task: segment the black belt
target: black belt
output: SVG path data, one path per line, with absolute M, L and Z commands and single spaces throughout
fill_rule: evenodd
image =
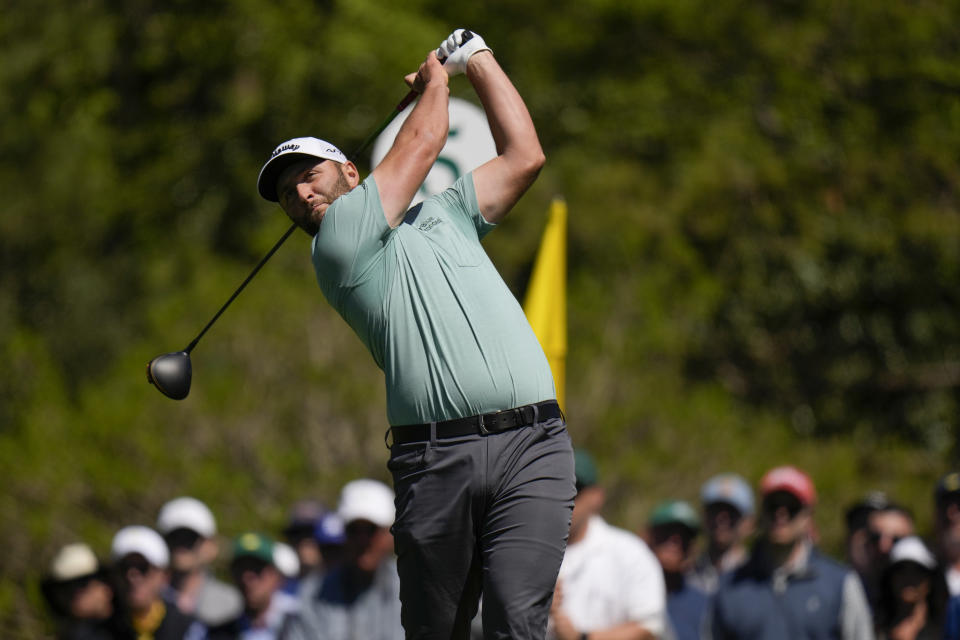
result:
M 535 420 L 541 422 L 563 416 L 558 404 L 554 399 L 501 411 L 444 421 L 436 423 L 436 438 L 443 439 L 478 434 L 487 435 L 533 424 Z M 388 433 L 392 433 L 393 444 L 401 444 L 431 440 L 430 423 L 393 426 Z

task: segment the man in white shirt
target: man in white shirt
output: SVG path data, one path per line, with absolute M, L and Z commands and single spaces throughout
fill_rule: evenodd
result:
M 662 637 L 665 626 L 665 591 L 663 574 L 656 558 L 642 539 L 630 532 L 610 525 L 599 515 L 604 503 L 605 492 L 597 483 L 596 465 L 588 453 L 578 449 L 575 453 L 575 469 L 577 490 L 568 543 L 560 571 L 550 617 L 549 636 L 558 640 L 602 640 L 606 638 L 646 640 Z

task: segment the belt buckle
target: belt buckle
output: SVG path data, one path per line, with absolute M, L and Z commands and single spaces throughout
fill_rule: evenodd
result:
M 479 430 L 481 435 L 490 435 L 492 432 L 487 429 L 485 423 L 485 414 L 479 414 L 478 419 L 479 417 Z
M 535 424 L 537 417 L 537 413 L 535 407 L 532 405 L 526 405 L 516 409 L 518 420 L 519 418 L 519 424 L 525 426 Z

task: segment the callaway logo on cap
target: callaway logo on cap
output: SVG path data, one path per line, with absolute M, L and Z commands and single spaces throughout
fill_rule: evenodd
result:
M 268 160 L 263 166 L 260 171 L 257 183 L 258 192 L 264 199 L 274 202 L 278 201 L 276 182 L 283 170 L 291 165 L 304 159 L 311 158 L 334 161 L 342 164 L 347 161 L 346 156 L 334 145 L 326 141 L 313 137 L 302 137 L 285 141 L 276 147 Z

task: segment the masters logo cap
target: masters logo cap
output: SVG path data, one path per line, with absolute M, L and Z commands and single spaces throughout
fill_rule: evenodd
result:
M 334 145 L 326 141 L 313 137 L 302 137 L 285 141 L 276 147 L 268 160 L 263 166 L 260 171 L 257 184 L 259 194 L 266 200 L 275 202 L 279 200 L 276 188 L 276 182 L 283 170 L 295 163 L 308 158 L 331 160 L 342 164 L 347 161 L 346 156 Z
M 255 532 L 245 532 L 239 536 L 234 540 L 233 551 L 233 556 L 234 560 L 244 557 L 254 557 L 268 564 L 276 566 L 274 554 L 275 545 L 271 538 Z

